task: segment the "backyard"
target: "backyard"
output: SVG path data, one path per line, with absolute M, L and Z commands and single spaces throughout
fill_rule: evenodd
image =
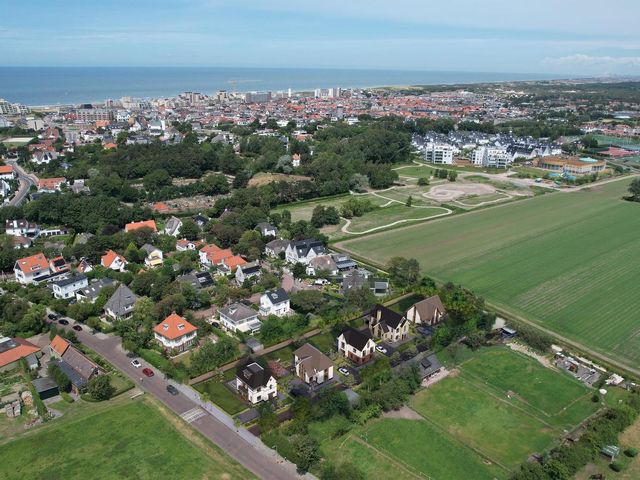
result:
M 627 179 L 574 192 L 539 196 L 526 200 L 370 235 L 337 243 L 338 247 L 383 267 L 394 255 L 418 259 L 425 274 L 442 281 L 453 281 L 473 290 L 495 306 L 511 314 L 525 317 L 596 350 L 631 364 L 640 360 L 640 331 L 635 318 L 635 307 L 640 301 L 640 287 L 636 280 L 636 265 L 628 260 L 640 256 L 637 233 L 640 229 L 640 205 L 621 200 L 631 180 Z

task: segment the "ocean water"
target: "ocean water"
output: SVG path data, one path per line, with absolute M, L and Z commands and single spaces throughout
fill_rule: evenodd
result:
M 274 91 L 291 89 L 295 91 L 334 87 L 360 87 L 494 82 L 521 80 L 546 80 L 554 78 L 548 75 L 534 74 L 459 72 L 326 69 L 242 68 L 201 67 L 0 67 L 0 98 L 32 106 L 96 102 L 128 96 L 139 98 L 171 97 L 185 91 L 195 91 L 209 95 L 220 90 L 235 91 Z

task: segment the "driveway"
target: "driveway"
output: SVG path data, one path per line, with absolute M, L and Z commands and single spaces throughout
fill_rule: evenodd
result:
M 38 177 L 33 174 L 28 174 L 19 166 L 15 160 L 10 160 L 5 162 L 13 167 L 19 182 L 19 187 L 16 193 L 9 202 L 9 205 L 16 206 L 20 205 L 27 195 L 32 185 L 36 185 L 38 181 Z
M 284 480 L 302 478 L 315 479 L 310 473 L 302 477 L 295 472 L 295 465 L 285 461 L 244 428 L 235 426 L 231 418 L 210 404 L 205 404 L 199 400 L 198 394 L 188 386 L 179 385 L 180 391 L 178 395 L 171 395 L 166 389 L 171 382 L 164 378 L 163 374 L 141 359 L 142 367 L 137 369 L 131 365 L 131 359 L 127 357 L 121 346 L 120 338 L 112 335 L 99 334 L 93 335 L 86 328 L 76 333 L 78 340 L 95 351 L 126 375 L 141 389 L 151 394 L 245 467 L 260 478 L 271 480 Z M 147 377 L 141 372 L 144 367 L 152 368 L 156 374 L 152 377 Z M 69 329 L 75 322 L 69 318 L 71 324 L 62 328 Z

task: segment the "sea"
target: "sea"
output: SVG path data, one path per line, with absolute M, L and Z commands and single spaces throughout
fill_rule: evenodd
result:
M 480 83 L 491 82 L 537 80 L 547 80 L 560 77 L 540 74 L 432 71 L 375 70 L 295 68 L 242 68 L 220 67 L 0 67 L 0 97 L 10 102 L 34 106 L 99 102 L 128 96 L 136 98 L 159 98 L 172 97 L 182 92 L 189 91 L 211 94 L 220 90 L 235 91 L 286 91 L 290 88 L 294 91 L 308 91 L 317 88 L 361 88 L 365 87 Z

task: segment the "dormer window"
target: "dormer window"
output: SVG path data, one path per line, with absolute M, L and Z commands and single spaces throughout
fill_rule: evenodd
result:
M 179 324 L 178 327 L 179 330 L 183 330 L 185 328 L 184 324 Z
M 163 326 L 163 330 L 167 331 L 169 329 L 169 325 L 166 323 L 164 323 Z

